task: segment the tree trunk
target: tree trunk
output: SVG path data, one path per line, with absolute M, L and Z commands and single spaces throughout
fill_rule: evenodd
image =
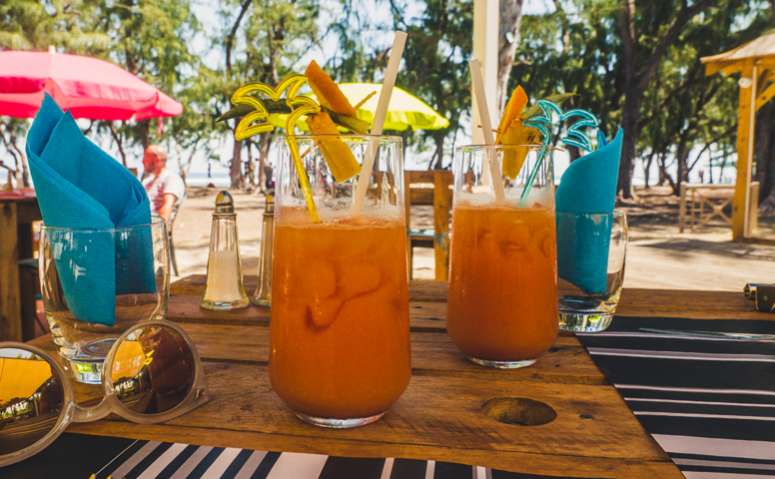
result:
M 772 127 L 772 117 L 774 112 L 771 104 L 767 104 L 759 110 L 757 115 L 754 136 L 754 156 L 755 176 L 760 183 L 760 199 L 764 199 L 770 194 L 772 187 L 769 176 L 770 171 L 774 169 L 775 165 L 770 162 L 772 146 L 770 134 L 769 133 Z
M 431 169 L 442 169 L 443 165 L 443 159 L 444 143 L 445 137 L 444 133 L 434 133 L 434 141 L 436 145 L 436 150 L 434 154 L 434 160 L 431 166 Z
M 760 184 L 760 211 L 770 214 L 775 211 L 775 136 L 772 132 L 775 114 L 775 106 L 772 101 L 766 104 L 757 112 L 754 132 L 755 138 L 754 151 L 756 171 L 756 176 Z M 771 25 L 775 25 L 775 0 L 770 0 Z
M 246 159 L 244 163 L 243 174 L 241 182 L 243 187 L 252 190 L 255 185 L 256 179 L 254 157 L 253 159 L 252 142 L 246 140 L 245 145 Z
M 265 171 L 272 142 L 272 138 L 270 134 L 265 134 L 260 136 L 258 149 L 259 157 L 259 170 L 258 174 L 259 180 L 259 187 L 263 192 L 269 188 L 268 184 L 273 178 L 266 178 L 266 173 Z
M 775 114 L 775 105 L 769 104 L 760 109 L 755 130 L 755 154 L 756 176 L 760 184 L 760 211 L 769 214 L 775 213 L 775 133 L 773 130 L 773 117 Z
M 653 163 L 655 153 L 652 151 L 645 163 L 643 171 L 644 173 L 644 179 L 645 187 L 647 190 L 650 186 L 650 170 Z
M 229 170 L 230 178 L 230 188 L 239 188 L 241 179 L 241 160 L 242 142 L 235 139 L 233 142 L 233 148 L 232 157 Z
M 498 60 L 497 99 L 498 108 L 502 111 L 508 96 L 508 82 L 514 61 L 514 57 L 519 41 L 519 33 L 522 14 L 522 10 L 523 0 L 500 0 L 500 14 Z
M 632 183 L 633 169 L 635 158 L 636 142 L 639 130 L 638 125 L 640 114 L 640 101 L 642 97 L 642 93 L 638 92 L 634 92 L 632 88 L 628 88 L 626 94 L 623 111 L 622 120 L 622 126 L 624 130 L 618 182 L 618 189 L 622 194 L 624 198 L 632 198 Z
M 138 126 L 140 130 L 141 140 L 143 150 L 148 147 L 151 142 L 150 139 L 150 120 L 144 120 L 138 122 Z
M 622 150 L 617 190 L 622 192 L 625 198 L 632 198 L 632 177 L 635 152 L 640 105 L 640 93 L 636 84 L 636 62 L 635 58 L 636 40 L 634 17 L 635 4 L 633 0 L 623 0 L 617 21 L 623 47 L 622 61 L 624 73 L 625 96 L 622 115 L 622 126 L 624 130 Z
M 109 128 L 111 135 L 113 139 L 116 144 L 122 163 L 123 167 L 128 167 L 127 163 L 126 154 L 123 145 L 123 141 L 120 134 L 115 128 L 113 122 L 109 122 Z
M 23 187 L 27 188 L 31 186 L 30 177 L 28 166 L 25 155 L 20 155 L 20 162 L 19 160 L 21 171 L 20 169 L 21 176 L 21 180 Z
M 618 188 L 625 198 L 632 198 L 632 176 L 635 157 L 636 143 L 639 133 L 640 107 L 646 90 L 649 86 L 669 48 L 676 43 L 686 24 L 702 11 L 714 4 L 713 0 L 698 0 L 689 6 L 684 0 L 682 7 L 664 33 L 658 37 L 653 48 L 648 54 L 644 54 L 643 45 L 639 43 L 639 36 L 636 30 L 636 0 L 620 0 L 620 7 L 617 18 L 618 29 L 622 42 L 622 58 L 625 100 L 622 117 L 622 125 L 624 129 L 623 145 L 619 176 Z

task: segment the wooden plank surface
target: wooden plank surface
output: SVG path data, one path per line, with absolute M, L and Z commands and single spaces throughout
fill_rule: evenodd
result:
M 15 201 L 0 201 L 0 341 L 22 341 L 22 328 L 18 266 L 18 225 L 17 206 Z
M 110 435 L 221 446 L 320 453 L 353 456 L 389 456 L 455 461 L 529 473 L 575 477 L 679 478 L 683 476 L 641 427 L 613 387 L 609 385 L 574 336 L 560 336 L 553 348 L 535 366 L 515 371 L 498 371 L 481 368 L 465 361 L 445 334 L 446 284 L 416 280 L 410 286 L 413 369 L 413 378 L 406 392 L 382 420 L 366 427 L 344 431 L 323 430 L 304 424 L 293 416 L 271 389 L 267 373 L 268 341 L 268 310 L 254 307 L 234 313 L 214 313 L 197 308 L 204 285 L 204 276 L 191 276 L 174 283 L 167 317 L 179 323 L 191 335 L 204 359 L 212 400 L 201 408 L 166 424 L 139 426 L 114 418 L 96 423 L 72 425 L 70 430 L 87 434 Z M 743 319 L 772 319 L 770 315 L 755 312 L 742 293 L 630 289 L 624 291 L 620 311 L 624 315 Z M 495 397 L 522 397 L 544 402 L 558 414 L 555 420 L 540 426 L 506 425 L 482 413 L 482 402 Z M 50 350 L 54 349 L 48 337 L 35 341 Z M 255 277 L 246 277 L 249 290 L 255 285 Z
M 25 329 L 28 335 L 33 324 L 23 324 L 23 313 L 34 322 L 34 305 L 34 291 L 30 292 L 29 281 L 25 284 L 25 291 L 21 289 L 18 263 L 19 259 L 32 257 L 33 240 L 32 235 L 32 221 L 40 221 L 41 217 L 36 198 L 27 196 L 0 197 L 0 340 L 21 341 L 24 337 Z

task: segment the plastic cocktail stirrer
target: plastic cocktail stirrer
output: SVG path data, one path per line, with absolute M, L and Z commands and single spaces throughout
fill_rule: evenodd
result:
M 276 102 L 280 102 L 285 93 L 285 102 L 291 111 L 287 118 L 285 126 L 286 132 L 286 139 L 300 183 L 308 212 L 312 221 L 319 222 L 320 218 L 313 198 L 312 191 L 301 157 L 295 135 L 295 125 L 299 118 L 304 115 L 320 112 L 320 106 L 308 96 L 298 95 L 298 91 L 307 80 L 304 76 L 296 74 L 287 77 L 275 89 L 267 84 L 256 82 L 246 84 L 235 91 L 231 98 L 231 103 L 235 105 L 243 105 L 253 108 L 252 112 L 243 116 L 235 130 L 235 139 L 240 140 L 248 138 L 254 134 L 270 132 L 275 128 L 268 120 L 270 114 L 263 101 L 257 94 L 263 94 L 271 100 Z
M 528 178 L 520 198 L 520 203 L 523 207 L 528 197 L 540 167 L 550 147 L 554 142 L 555 138 L 561 131 L 563 124 L 570 119 L 579 118 L 567 128 L 565 135 L 559 140 L 562 144 L 590 152 L 594 150 L 586 131 L 590 129 L 597 130 L 599 126 L 599 121 L 595 115 L 586 110 L 580 109 L 573 109 L 565 112 L 554 102 L 543 99 L 537 102 L 542 113 L 530 117 L 524 122 L 526 126 L 533 128 L 540 132 L 542 140 L 537 160 L 529 174 Z

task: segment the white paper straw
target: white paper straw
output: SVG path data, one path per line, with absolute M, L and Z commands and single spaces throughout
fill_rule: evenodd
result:
M 471 77 L 475 99 L 478 109 L 484 141 L 488 145 L 495 145 L 495 140 L 491 123 L 491 119 L 486 99 L 481 63 L 476 59 L 472 59 L 469 63 Z M 487 155 L 490 175 L 494 192 L 496 202 L 500 203 L 505 200 L 505 194 L 502 176 L 499 172 L 495 153 L 489 150 Z
M 382 135 L 383 127 L 387 114 L 388 107 L 397 76 L 400 63 L 407 37 L 407 33 L 398 30 L 395 34 L 377 105 L 371 130 L 371 136 Z M 378 143 L 375 139 L 371 139 L 358 178 L 351 208 L 351 213 L 355 215 L 361 213 L 373 168 L 378 147 Z

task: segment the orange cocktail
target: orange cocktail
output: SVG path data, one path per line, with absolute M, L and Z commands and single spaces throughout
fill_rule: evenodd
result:
M 314 224 L 302 210 L 280 212 L 275 228 L 274 246 L 270 361 L 269 369 L 272 386 L 279 396 L 302 418 L 315 424 L 338 427 L 364 424 L 380 417 L 399 397 L 408 385 L 410 374 L 410 359 L 405 225 L 402 219 L 373 217 L 328 219 Z
M 453 211 L 448 318 L 448 333 L 461 351 L 474 361 L 494 366 L 522 366 L 530 364 L 553 344 L 558 332 L 557 307 L 557 273 L 554 211 L 550 208 L 460 204 Z

